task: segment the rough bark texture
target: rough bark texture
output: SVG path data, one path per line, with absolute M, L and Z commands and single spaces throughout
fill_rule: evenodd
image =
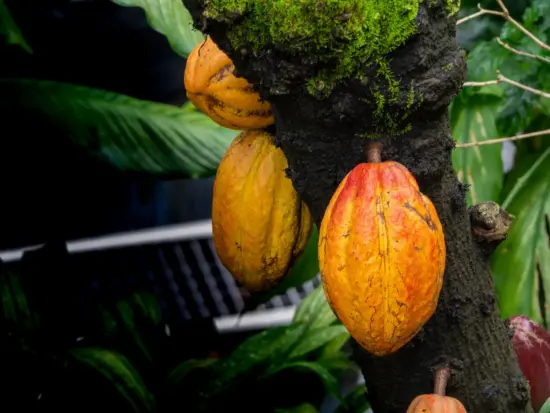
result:
M 448 362 L 452 373 L 446 394 L 462 400 L 469 413 L 530 413 L 529 388 L 519 368 L 507 331 L 498 311 L 488 260 L 473 239 L 465 199 L 466 188 L 458 180 L 451 164 L 451 153 L 454 145 L 450 131 L 448 106 L 460 89 L 465 77 L 466 61 L 455 40 L 455 18 L 448 19 L 443 6 L 428 7 L 424 1 L 417 17 L 418 30 L 416 35 L 391 55 L 391 70 L 402 83 L 408 86 L 414 78 L 416 92 L 421 92 L 423 99 L 417 111 L 409 118 L 413 128 L 407 134 L 396 138 L 383 138 L 383 160 L 395 160 L 405 165 L 417 179 L 422 192 L 432 200 L 443 224 L 448 252 L 444 284 L 436 314 L 410 343 L 393 355 L 382 357 L 372 356 L 355 344 L 354 349 L 355 357 L 365 375 L 369 400 L 375 413 L 404 413 L 415 396 L 432 392 L 434 369 Z M 234 61 L 239 75 L 258 85 L 263 96 L 271 102 L 275 114 L 277 139 L 289 161 L 289 174 L 296 189 L 309 206 L 318 225 L 321 221 L 326 207 L 340 180 L 357 164 L 365 161 L 364 148 L 366 140 L 358 135 L 372 132 L 374 107 L 368 86 L 352 80 L 338 86 L 328 99 L 318 100 L 304 92 L 303 82 L 313 71 L 310 63 L 297 57 L 286 56 L 283 51 L 267 50 L 262 56 L 252 58 L 250 53 L 233 51 L 226 37 L 227 25 L 201 19 L 201 0 L 184 0 L 198 27 L 203 28 Z M 388 111 L 406 110 L 407 94 L 403 93 Z

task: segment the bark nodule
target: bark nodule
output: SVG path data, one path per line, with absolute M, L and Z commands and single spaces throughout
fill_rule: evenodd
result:
M 432 392 L 433 371 L 442 365 L 448 365 L 453 376 L 446 393 L 460 400 L 469 413 L 532 413 L 528 389 L 497 307 L 492 277 L 485 255 L 474 240 L 463 185 L 458 180 L 451 161 L 451 153 L 454 147 L 449 121 L 448 106 L 462 87 L 466 72 L 466 59 L 455 40 L 456 18 L 449 17 L 442 0 L 421 2 L 416 19 L 417 31 L 408 41 L 388 55 L 389 68 L 400 84 L 414 88 L 415 108 L 407 117 L 404 133 L 393 136 L 378 136 L 382 144 L 381 159 L 400 162 L 415 176 L 421 190 L 434 203 L 444 229 L 447 251 L 444 283 L 436 313 L 411 342 L 395 353 L 384 357 L 373 356 L 354 343 L 354 357 L 364 373 L 370 403 L 375 413 L 404 413 L 415 396 Z M 365 161 L 365 136 L 377 135 L 377 107 L 369 81 L 376 78 L 376 69 L 366 64 L 362 79 L 341 80 L 329 96 L 321 99 L 308 94 L 303 85 L 316 67 L 311 59 L 289 54 L 273 45 L 258 56 L 243 47 L 233 50 L 227 35 L 232 23 L 207 19 L 202 15 L 203 0 L 183 0 L 194 18 L 196 27 L 203 28 L 233 60 L 238 74 L 256 85 L 262 96 L 271 103 L 275 117 L 276 143 L 282 148 L 289 162 L 288 175 L 319 226 L 329 201 L 342 178 L 357 164 Z M 405 92 L 386 100 L 385 110 L 396 117 L 410 109 L 410 94 Z
M 491 201 L 477 204 L 469 208 L 469 212 L 473 235 L 475 240 L 486 254 L 492 253 L 500 243 L 506 239 L 508 234 L 509 229 L 513 221 L 514 217 L 496 203 Z

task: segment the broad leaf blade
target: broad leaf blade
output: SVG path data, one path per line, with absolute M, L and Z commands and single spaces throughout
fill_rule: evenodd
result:
M 309 329 L 293 350 L 289 356 L 289 358 L 297 358 L 302 357 L 315 350 L 326 345 L 343 334 L 346 334 L 347 331 L 344 325 L 331 325 L 333 326 L 323 327 L 315 329 Z
M 501 154 L 502 144 L 492 144 L 494 145 L 477 146 L 466 148 L 457 148 L 452 152 L 453 164 L 461 182 L 470 185 L 467 197 L 468 204 L 472 205 L 486 201 L 496 200 L 503 185 L 503 166 Z M 453 120 L 453 137 L 458 143 L 481 142 L 498 137 L 495 120 L 497 104 L 474 104 L 465 106 L 459 111 L 453 111 L 458 118 Z
M 189 104 L 183 108 L 136 99 L 123 95 L 102 90 L 58 82 L 19 79 L 0 81 L 1 108 L 6 114 L 14 107 L 29 114 L 27 121 L 36 121 L 33 113 L 39 113 L 47 117 L 79 145 L 83 147 L 92 155 L 125 172 L 143 173 L 161 176 L 173 176 L 199 178 L 214 175 L 225 151 L 238 132 L 221 127 Z
M 76 348 L 71 351 L 71 355 L 77 360 L 85 365 L 96 370 L 112 383 L 132 407 L 135 412 L 144 413 L 150 413 L 156 410 L 156 404 L 154 399 L 146 387 L 140 376 L 127 359 L 120 354 L 101 348 Z
M 12 45 L 18 45 L 28 52 L 32 54 L 32 50 L 24 38 L 19 28 L 13 19 L 8 7 L 3 0 L 0 0 L 0 37 L 5 37 L 7 44 Z
M 544 404 L 541 408 L 540 412 L 538 413 L 550 413 L 550 397 Z
M 366 393 L 367 389 L 365 385 L 360 385 L 357 387 L 344 398 L 344 403 L 337 408 L 336 413 L 365 413 L 369 406 L 369 404 L 366 398 Z
M 201 32 L 193 28 L 193 22 L 190 14 L 181 0 L 111 0 L 115 3 L 121 6 L 129 6 L 140 7 L 145 11 L 149 26 L 166 37 L 172 49 L 178 54 L 182 56 L 187 57 L 196 45 L 205 39 Z
M 504 318 L 519 314 L 524 315 L 543 325 L 543 317 L 539 295 L 542 288 L 546 291 L 550 291 L 550 246 L 548 239 L 547 227 L 550 223 L 550 181 L 547 174 L 550 169 L 550 149 L 549 147 L 522 177 L 516 183 L 503 204 L 504 208 L 516 217 L 510 229 L 508 239 L 499 246 L 493 256 L 492 265 L 496 289 L 498 294 L 501 313 Z
M 335 376 L 328 370 L 324 367 L 319 364 L 314 362 L 302 361 L 298 361 L 285 364 L 278 369 L 273 371 L 272 374 L 275 374 L 281 371 L 288 369 L 304 370 L 309 371 L 316 374 L 322 381 L 324 386 L 328 393 L 332 395 L 336 398 L 340 400 L 341 398 L 338 387 L 338 382 Z
M 275 413 L 318 413 L 317 409 L 312 405 L 307 403 L 305 403 L 295 407 L 286 409 L 275 409 Z
M 200 369 L 204 369 L 212 366 L 218 360 L 211 358 L 213 359 L 193 359 L 187 360 L 179 364 L 168 376 L 166 380 L 167 386 L 171 388 L 182 386 L 181 388 L 185 388 L 182 385 L 187 378 L 195 371 Z
M 327 302 L 324 293 L 322 285 L 319 285 L 301 302 L 294 316 L 293 323 L 309 325 L 310 329 L 326 327 L 337 321 L 337 319 Z

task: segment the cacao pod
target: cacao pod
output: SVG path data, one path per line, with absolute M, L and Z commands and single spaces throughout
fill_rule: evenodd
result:
M 206 40 L 197 45 L 188 57 L 184 76 L 184 80 L 187 96 L 196 107 L 221 126 L 232 129 L 241 130 L 246 130 L 266 127 L 275 123 L 270 104 L 261 100 L 259 93 L 255 92 L 252 85 L 245 78 L 239 78 L 234 75 L 234 65 L 228 56 L 220 50 L 209 36 Z
M 332 197 L 322 220 L 319 242 L 319 257 L 321 276 L 327 301 L 337 316 L 357 342 L 370 353 L 381 356 L 394 352 L 411 340 L 433 314 L 437 305 L 442 284 L 446 252 L 443 230 L 436 211 L 431 201 L 420 192 L 416 180 L 404 166 L 396 162 L 389 161 L 380 163 L 361 163 L 347 174 Z
M 467 413 L 465 408 L 460 401 L 452 397 L 435 394 L 419 395 L 412 402 L 407 410 L 407 413 Z
M 271 135 L 261 130 L 250 130 L 242 133 L 236 137 L 224 155 L 219 166 L 214 183 L 212 211 L 213 233 L 213 241 L 221 261 L 231 274 L 250 292 L 266 291 L 272 288 L 286 276 L 293 262 L 304 250 L 312 229 L 312 219 L 307 206 L 299 197 L 285 171 L 288 166 L 284 153 L 274 145 Z
M 521 369 L 530 386 L 531 401 L 534 411 L 539 412 L 546 400 L 550 397 L 550 333 L 532 320 L 525 316 L 520 315 L 509 318 L 510 325 L 514 330 L 512 342 Z

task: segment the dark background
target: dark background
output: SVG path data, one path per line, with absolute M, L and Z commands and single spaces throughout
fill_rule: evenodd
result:
M 0 249 L 14 248 L 55 239 L 73 239 L 210 218 L 212 178 L 197 180 L 184 179 L 167 181 L 125 176 L 97 162 L 59 138 L 56 128 L 29 124 L 21 113 L 4 114 L 0 138 L 6 146 L 0 157 L 0 177 L 3 190 L 0 205 Z M 8 2 L 15 19 L 33 50 L 32 58 L 16 46 L 9 49 L 10 65 L 0 65 L 0 76 L 17 75 L 70 82 L 113 91 L 148 100 L 179 105 L 186 101 L 183 79 L 185 60 L 172 51 L 164 36 L 149 28 L 143 11 L 138 8 L 121 7 L 109 1 L 75 1 L 59 0 L 39 1 L 22 0 Z

